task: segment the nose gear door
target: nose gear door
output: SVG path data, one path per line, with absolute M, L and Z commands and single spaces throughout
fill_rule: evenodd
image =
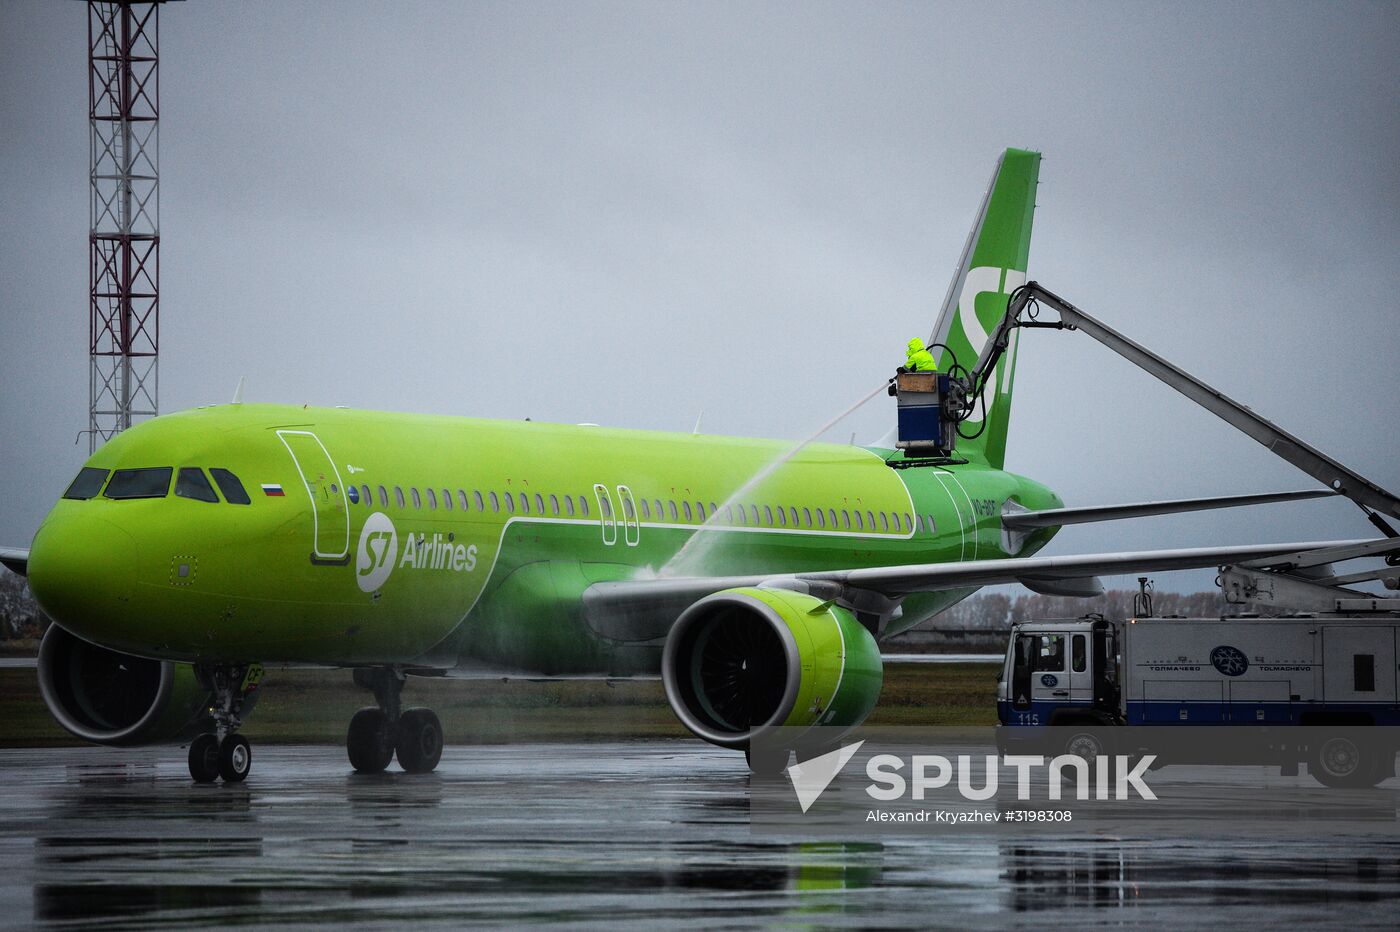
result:
M 337 469 L 325 447 L 313 432 L 298 430 L 278 430 L 277 433 L 292 457 L 311 501 L 314 527 L 312 561 L 316 563 L 343 563 L 348 561 L 349 537 L 349 524 L 343 484 Z

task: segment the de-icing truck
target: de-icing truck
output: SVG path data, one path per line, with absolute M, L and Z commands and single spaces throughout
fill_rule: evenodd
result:
M 999 734 L 1003 748 L 1038 744 L 1048 753 L 1066 752 L 1090 756 L 1108 750 L 1133 752 L 1134 748 L 1110 748 L 1118 735 L 1150 733 L 1142 729 L 1117 730 L 1119 726 L 1254 726 L 1227 744 L 1245 754 L 1266 750 L 1268 760 L 1295 774 L 1298 762 L 1306 762 L 1312 775 L 1328 786 L 1370 786 L 1394 774 L 1395 729 L 1373 727 L 1400 724 L 1400 699 L 1397 695 L 1397 617 L 1392 613 L 1338 616 L 1178 618 L 1138 617 L 1117 624 L 1092 615 L 1078 621 L 1028 622 L 1013 626 L 998 683 Z M 1191 746 L 1181 741 L 1161 762 L 1227 763 L 1219 757 L 1220 742 L 1209 742 L 1216 760 L 1192 759 Z M 1246 746 L 1264 741 L 1268 748 Z

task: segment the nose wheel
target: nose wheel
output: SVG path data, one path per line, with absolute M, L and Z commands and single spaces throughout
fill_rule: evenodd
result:
M 226 783 L 243 782 L 251 771 L 252 753 L 249 740 L 235 732 L 241 723 L 241 717 L 260 681 L 263 669 L 258 665 L 236 665 L 202 666 L 196 668 L 197 675 L 215 696 L 211 711 L 216 731 L 197 736 L 189 746 L 188 765 L 191 778 L 198 783 L 212 783 L 221 778 Z

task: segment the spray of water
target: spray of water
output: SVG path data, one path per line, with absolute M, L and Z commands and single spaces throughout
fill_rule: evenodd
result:
M 671 559 L 656 572 L 660 576 L 674 576 L 687 575 L 695 570 L 713 550 L 717 543 L 723 540 L 723 536 L 712 533 L 719 520 L 735 503 L 750 498 L 753 491 L 807 446 L 818 439 L 837 424 L 879 394 L 885 392 L 889 383 L 887 379 L 779 456 L 765 465 L 715 510 Z

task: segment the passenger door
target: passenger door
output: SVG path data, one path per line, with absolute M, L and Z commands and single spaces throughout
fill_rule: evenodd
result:
M 313 562 L 342 563 L 348 560 L 349 538 L 349 525 L 344 487 L 337 469 L 325 447 L 313 432 L 300 430 L 278 430 L 277 434 L 290 453 L 312 503 L 313 527 Z

